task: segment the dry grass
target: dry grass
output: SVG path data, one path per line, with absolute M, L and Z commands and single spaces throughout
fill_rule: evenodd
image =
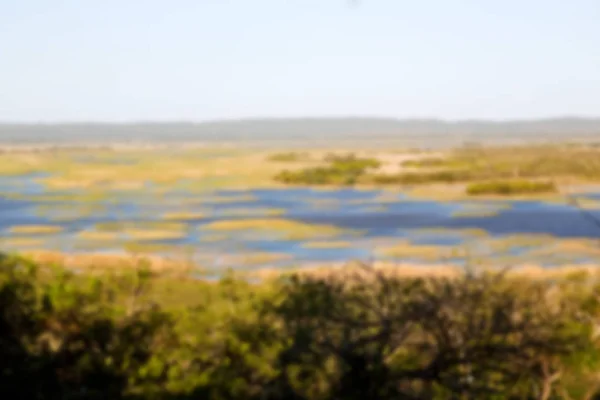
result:
M 352 243 L 347 241 L 313 241 L 307 242 L 302 244 L 302 247 L 310 249 L 335 249 L 348 248 L 352 246 Z
M 163 219 L 167 220 L 178 221 L 195 220 L 202 219 L 206 217 L 206 212 L 197 212 L 189 211 L 187 212 L 183 211 L 181 212 L 168 212 L 163 215 Z
M 42 235 L 59 233 L 64 229 L 60 226 L 52 225 L 20 225 L 16 226 L 12 226 L 8 231 L 12 234 L 42 234 Z
M 269 232 L 281 234 L 288 239 L 306 239 L 318 237 L 330 237 L 342 233 L 340 229 L 332 226 L 308 224 L 291 220 L 281 219 L 268 219 L 258 218 L 256 219 L 230 220 L 225 220 L 217 221 L 203 226 L 200 228 L 215 231 L 242 231 L 247 230 L 261 232 Z

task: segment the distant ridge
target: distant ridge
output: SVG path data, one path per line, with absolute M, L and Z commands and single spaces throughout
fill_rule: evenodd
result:
M 509 120 L 505 121 L 475 120 L 449 121 L 434 119 L 406 119 L 351 117 L 347 118 L 262 118 L 201 122 L 197 123 L 185 122 L 85 123 L 40 123 L 34 124 L 0 123 L 0 143 L 73 143 L 123 141 L 167 142 L 176 141 L 272 141 L 312 139 L 348 139 L 376 137 L 381 138 L 385 137 L 422 139 L 427 136 L 465 138 L 472 140 L 483 140 L 498 139 L 502 136 L 511 137 L 528 136 L 526 137 L 545 136 L 570 138 L 574 136 L 600 136 L 600 118 L 587 118 L 567 117 L 531 120 Z

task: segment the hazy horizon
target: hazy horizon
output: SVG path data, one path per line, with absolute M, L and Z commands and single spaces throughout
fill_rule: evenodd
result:
M 532 120 L 571 116 L 597 116 L 600 103 L 600 23 L 600 6 L 596 0 L 475 1 L 471 0 L 406 2 L 395 0 L 361 0 L 357 6 L 346 0 L 306 0 L 286 3 L 279 0 L 221 1 L 108 0 L 101 2 L 23 0 L 16 2 L 0 2 L 0 88 L 0 123 L 60 123 L 205 122 L 235 119 L 368 116 L 399 119 L 486 120 Z
M 390 121 L 404 123 L 408 122 L 446 124 L 466 124 L 473 123 L 496 124 L 508 124 L 531 123 L 558 121 L 571 121 L 600 122 L 600 112 L 596 115 L 562 115 L 558 114 L 541 117 L 517 118 L 444 118 L 432 116 L 414 117 L 398 117 L 382 115 L 318 115 L 296 116 L 262 116 L 240 117 L 220 118 L 200 120 L 184 119 L 176 119 L 120 120 L 116 121 L 108 120 L 78 120 L 22 121 L 0 120 L 0 126 L 39 126 L 80 125 L 202 125 L 218 123 L 255 122 L 272 122 L 321 121 L 357 120 Z

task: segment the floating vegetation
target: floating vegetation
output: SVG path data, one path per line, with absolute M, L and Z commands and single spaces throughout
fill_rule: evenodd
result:
M 206 203 L 220 203 L 218 204 L 234 203 L 251 202 L 256 201 L 256 197 L 250 194 L 238 194 L 240 195 L 225 196 L 221 195 L 221 196 L 217 195 L 209 196 L 202 197 L 201 202 Z
M 308 242 L 302 243 L 302 247 L 309 249 L 337 249 L 348 248 L 352 247 L 352 243 L 348 241 L 312 241 Z
M 96 224 L 95 228 L 99 231 L 119 232 L 123 232 L 127 230 L 150 230 L 173 231 L 184 231 L 188 225 L 179 222 L 165 221 L 115 221 L 113 222 L 103 222 Z
M 60 226 L 52 225 L 16 225 L 18 226 L 13 226 L 9 229 L 9 233 L 14 234 L 32 234 L 30 235 L 38 234 L 42 234 L 44 235 L 49 234 L 53 234 L 61 232 L 64 229 Z
M 557 193 L 557 188 L 553 182 L 545 181 L 509 180 L 505 181 L 496 181 L 472 183 L 466 186 L 466 193 L 470 195 L 484 195 L 488 194 L 497 195 L 539 194 L 554 193 Z
M 470 204 L 459 210 L 455 211 L 450 215 L 453 217 L 489 217 L 497 215 L 502 211 L 510 208 L 510 205 L 506 204 L 496 204 L 492 205 L 482 204 Z
M 197 220 L 202 219 L 206 217 L 206 212 L 192 211 L 187 212 L 184 211 L 180 212 L 170 212 L 163 214 L 163 219 L 168 220 L 178 221 Z
M 341 229 L 327 225 L 320 225 L 308 224 L 291 220 L 272 218 L 274 219 L 257 219 L 225 220 L 210 223 L 200 228 L 217 231 L 242 231 L 247 230 L 259 232 L 274 233 L 280 234 L 283 238 L 299 240 L 320 237 L 330 237 L 341 233 Z
M 272 208 L 253 208 L 250 207 L 246 208 L 233 208 L 221 210 L 217 213 L 219 217 L 225 217 L 246 216 L 259 217 L 280 216 L 285 214 L 286 210 L 282 209 Z
M 418 234 L 430 234 L 453 235 L 458 235 L 477 238 L 487 237 L 491 236 L 486 230 L 474 228 L 421 228 L 413 231 Z
M 200 239 L 201 242 L 208 243 L 212 243 L 226 240 L 231 238 L 227 234 L 223 234 L 213 233 L 212 234 L 202 235 Z
M 129 238 L 136 240 L 159 240 L 178 239 L 182 238 L 186 236 L 186 232 L 182 230 L 154 230 L 132 229 L 128 229 L 122 232 Z
M 123 237 L 120 232 L 108 231 L 91 231 L 85 230 L 87 231 L 82 231 L 77 234 L 77 238 L 80 239 L 90 241 L 115 241 Z

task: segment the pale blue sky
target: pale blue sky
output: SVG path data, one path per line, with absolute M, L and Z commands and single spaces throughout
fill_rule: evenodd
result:
M 0 121 L 65 121 L 204 120 L 225 118 L 283 116 L 364 116 L 464 118 L 530 118 L 567 115 L 600 116 L 600 0 L 360 0 L 359 6 L 349 6 L 349 0 L 0 0 Z

